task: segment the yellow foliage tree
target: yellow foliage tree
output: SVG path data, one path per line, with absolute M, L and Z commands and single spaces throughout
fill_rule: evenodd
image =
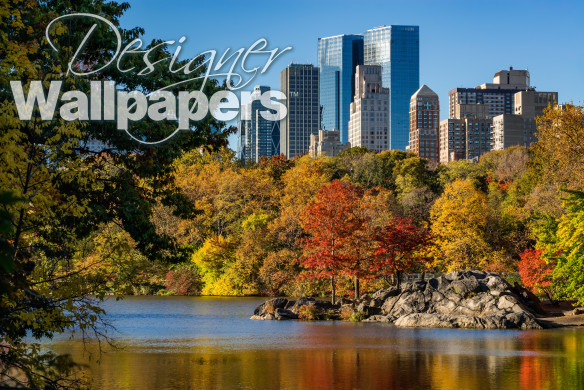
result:
M 493 252 L 485 237 L 485 230 L 487 229 L 489 212 L 487 197 L 484 193 L 476 188 L 471 179 L 459 179 L 446 186 L 444 193 L 435 203 L 431 210 L 431 230 L 435 238 L 436 245 L 433 254 L 435 266 L 449 271 L 463 269 L 486 269 L 489 265 L 489 261 Z
M 546 109 L 542 117 L 537 118 L 539 143 L 533 145 L 534 160 L 541 169 L 546 182 L 551 183 L 571 189 L 584 189 L 584 107 L 568 104 L 561 107 L 550 107 Z

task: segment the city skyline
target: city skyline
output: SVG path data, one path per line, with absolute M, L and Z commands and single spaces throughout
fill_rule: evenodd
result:
M 407 2 L 376 2 L 364 7 L 348 2 L 298 2 L 292 7 L 265 2 L 252 9 L 235 2 L 219 5 L 206 5 L 205 10 L 210 13 L 239 15 L 230 19 L 229 28 L 220 28 L 221 22 L 214 18 L 202 18 L 197 13 L 196 3 L 174 2 L 178 6 L 165 8 L 150 0 L 130 1 L 132 6 L 122 19 L 122 28 L 140 26 L 146 28 L 145 39 L 156 37 L 172 39 L 185 34 L 188 38 L 183 51 L 185 55 L 212 48 L 216 50 L 246 46 L 260 37 L 267 38 L 271 47 L 293 46 L 293 50 L 280 57 L 268 72 L 257 77 L 250 88 L 256 85 L 268 85 L 275 89 L 279 86 L 280 72 L 292 62 L 317 65 L 317 38 L 343 34 L 358 34 L 381 25 L 420 25 L 420 85 L 427 84 L 445 102 L 451 89 L 478 85 L 491 78 L 494 71 L 507 68 L 528 69 L 532 76 L 531 84 L 541 91 L 551 90 L 558 91 L 562 102 L 583 102 L 579 86 L 584 85 L 584 54 L 574 48 L 571 42 L 584 40 L 584 30 L 577 18 L 584 9 L 584 4 L 571 1 L 558 2 L 554 8 L 544 1 L 519 1 L 513 2 L 493 1 L 480 3 L 457 1 L 435 3 L 427 1 Z M 481 61 L 456 60 L 474 52 Z M 513 38 L 513 24 L 521 24 L 521 37 Z M 448 118 L 448 105 L 442 104 L 440 118 Z M 160 24 L 159 19 L 175 19 L 173 24 Z M 546 14 L 545 28 L 537 21 Z M 237 138 L 233 136 L 230 145 L 234 150 Z M 287 18 L 277 17 L 279 11 L 286 12 Z M 569 6 L 572 12 L 563 12 Z M 324 11 L 328 17 L 321 18 Z M 373 6 L 377 12 L 370 12 Z

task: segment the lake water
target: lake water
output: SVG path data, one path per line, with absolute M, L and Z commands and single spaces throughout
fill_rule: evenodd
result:
M 119 343 L 119 349 L 106 348 L 98 363 L 92 360 L 85 369 L 97 389 L 384 389 L 481 389 L 485 388 L 534 389 L 584 389 L 584 329 L 570 329 L 535 331 L 441 329 L 404 329 L 385 324 L 368 324 L 341 322 L 263 321 L 248 320 L 254 308 L 265 300 L 258 298 L 147 297 L 129 297 L 121 301 L 107 300 L 103 305 L 118 331 L 108 333 Z M 81 341 L 62 339 L 51 341 L 50 347 L 61 353 L 70 352 L 80 363 L 88 360 Z

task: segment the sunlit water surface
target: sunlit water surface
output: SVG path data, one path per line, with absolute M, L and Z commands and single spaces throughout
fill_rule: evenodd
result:
M 254 321 L 248 318 L 263 298 L 129 297 L 120 301 L 108 300 L 102 304 L 116 329 L 107 333 L 116 340 L 119 349 L 105 348 L 97 363 L 95 353 L 89 361 L 87 350 L 81 340 L 62 338 L 51 341 L 47 346 L 61 353 L 70 353 L 79 362 L 89 363 L 85 371 L 97 389 L 481 389 L 485 388 L 536 389 L 584 389 L 584 329 L 569 329 L 537 331 L 438 329 L 404 329 L 385 324 L 350 323 L 346 322 Z

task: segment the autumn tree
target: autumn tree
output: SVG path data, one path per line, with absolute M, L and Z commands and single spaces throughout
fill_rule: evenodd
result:
M 437 197 L 436 193 L 439 187 L 437 175 L 434 170 L 429 169 L 427 160 L 416 157 L 410 157 L 396 162 L 394 172 L 397 198 L 404 211 L 404 213 L 413 219 L 420 225 L 427 225 L 429 220 L 430 209 L 434 201 Z
M 543 251 L 530 248 L 521 253 L 518 268 L 519 274 L 524 285 L 528 288 L 538 290 L 546 294 L 549 300 L 553 302 L 552 285 L 552 274 L 554 269 L 555 263 L 549 263 L 542 257 Z
M 272 234 L 278 242 L 280 248 L 300 253 L 299 240 L 302 238 L 304 233 L 301 224 L 301 217 L 322 186 L 330 181 L 332 173 L 329 163 L 329 158 L 312 159 L 308 156 L 305 156 L 295 161 L 294 166 L 285 172 L 281 177 L 281 182 L 282 188 L 278 191 L 279 213 L 276 217 L 269 225 L 270 234 Z
M 430 243 L 430 237 L 429 233 L 421 228 L 416 226 L 410 218 L 396 218 L 391 223 L 377 228 L 372 238 L 375 244 L 374 251 L 368 264 L 368 268 L 370 272 L 383 276 L 389 283 L 389 277 L 396 279 L 399 287 L 400 277 L 402 273 L 409 272 L 419 266 L 428 259 L 424 256 L 424 251 Z
M 315 199 L 308 207 L 302 216 L 303 228 L 310 237 L 303 239 L 304 255 L 298 260 L 302 265 L 313 272 L 319 278 L 326 277 L 330 278 L 332 294 L 332 302 L 335 303 L 335 278 L 340 274 L 353 274 L 357 272 L 354 267 L 355 259 L 351 254 L 350 248 L 356 231 L 362 228 L 363 221 L 355 216 L 355 211 L 358 207 L 359 200 L 362 196 L 362 189 L 347 182 L 334 179 L 332 182 L 321 187 Z
M 360 222 L 361 228 L 355 231 L 348 246 L 351 255 L 354 259 L 350 272 L 353 276 L 355 299 L 358 299 L 360 295 L 360 284 L 361 280 L 367 281 L 377 277 L 368 269 L 368 264 L 374 254 L 375 248 L 375 242 L 374 237 L 379 228 L 388 225 L 395 217 L 401 213 L 401 210 L 392 191 L 380 186 L 365 190 L 362 197 L 359 199 L 358 206 L 354 211 L 355 216 Z
M 485 232 L 488 223 L 489 209 L 486 195 L 475 187 L 470 178 L 462 180 L 456 180 L 451 184 L 447 185 L 443 194 L 436 201 L 431 210 L 431 231 L 435 238 L 436 246 L 434 253 L 435 264 L 449 271 L 463 269 L 485 269 L 489 265 L 491 249 L 486 239 Z
M 71 259 L 73 272 L 77 273 L 84 278 L 91 290 L 99 291 L 105 287 L 109 293 L 124 295 L 155 293 L 163 287 L 165 270 L 161 261 L 148 260 L 137 248 L 137 244 L 126 231 L 122 229 L 114 222 L 103 225 L 89 237 L 79 241 L 78 248 Z
M 192 255 L 192 261 L 198 269 L 203 285 L 201 293 L 204 295 L 242 295 L 241 291 L 238 291 L 232 280 L 227 277 L 227 270 L 232 266 L 235 261 L 235 252 L 236 246 L 232 239 L 221 236 L 210 236 L 205 241 Z
M 99 324 L 103 311 L 90 296 L 104 297 L 108 285 L 95 289 L 73 267 L 73 261 L 80 241 L 89 237 L 105 224 L 115 221 L 131 236 L 137 250 L 149 259 L 175 260 L 175 240 L 157 233 L 150 218 L 155 200 L 173 208 L 174 215 L 186 218 L 193 215 L 193 207 L 174 183 L 172 162 L 182 153 L 206 145 L 217 147 L 224 145 L 231 130 L 210 115 L 192 126 L 191 131 L 181 131 L 170 140 L 155 147 L 138 143 L 110 121 L 96 122 L 65 121 L 61 119 L 42 121 L 38 108 L 34 108 L 31 120 L 20 121 L 9 81 L 20 81 L 26 95 L 33 81 L 40 80 L 46 91 L 51 81 L 62 80 L 62 91 L 75 90 L 89 94 L 91 80 L 112 80 L 122 90 L 148 93 L 175 84 L 191 78 L 195 80 L 188 87 L 194 90 L 203 86 L 200 76 L 206 72 L 204 58 L 197 59 L 192 63 L 194 72 L 188 75 L 168 72 L 158 67 L 152 74 L 138 76 L 135 72 L 120 72 L 114 65 L 88 77 L 75 77 L 67 71 L 72 56 L 96 20 L 79 18 L 56 22 L 47 34 L 59 52 L 48 46 L 45 30 L 50 21 L 61 15 L 90 12 L 107 19 L 120 30 L 122 47 L 144 34 L 142 28 L 121 29 L 119 20 L 129 4 L 98 0 L 67 0 L 31 1 L 18 0 L 0 2 L 0 149 L 0 192 L 9 189 L 17 201 L 3 204 L 11 227 L 2 233 L 2 242 L 10 244 L 10 273 L 1 276 L 9 281 L 1 292 L 0 307 L 0 385 L 5 381 L 13 381 L 17 371 L 24 387 L 43 387 L 47 385 L 59 388 L 75 386 L 69 375 L 74 366 L 66 357 L 42 350 L 34 340 L 55 335 L 74 328 L 102 337 Z M 116 52 L 117 42 L 111 30 L 104 24 L 99 24 L 72 66 L 76 69 L 103 65 Z M 159 141 L 176 131 L 176 122 L 145 120 L 129 129 L 135 138 L 144 141 Z M 126 69 L 145 65 L 142 54 L 124 56 L 121 66 Z M 171 57 L 169 50 L 159 46 L 148 58 L 154 63 Z M 217 81 L 209 80 L 204 91 L 210 94 L 223 89 Z M 103 150 L 92 150 L 88 140 L 104 141 Z M 187 59 L 176 63 L 177 68 L 187 64 Z M 155 41 L 144 45 L 151 48 L 159 43 Z M 168 90 L 178 95 L 179 86 Z M 66 103 L 59 100 L 56 112 Z
M 565 213 L 560 217 L 555 239 L 549 247 L 544 255 L 550 262 L 557 261 L 557 264 L 553 272 L 554 283 L 558 288 L 561 297 L 567 299 L 576 301 L 579 305 L 584 305 L 584 192 L 580 191 L 567 191 L 567 196 L 563 202 Z
M 539 166 L 546 182 L 576 190 L 584 188 L 584 107 L 569 104 L 558 107 L 551 106 L 546 109 L 543 116 L 536 118 L 538 129 L 538 142 L 532 146 L 534 154 L 534 163 Z

